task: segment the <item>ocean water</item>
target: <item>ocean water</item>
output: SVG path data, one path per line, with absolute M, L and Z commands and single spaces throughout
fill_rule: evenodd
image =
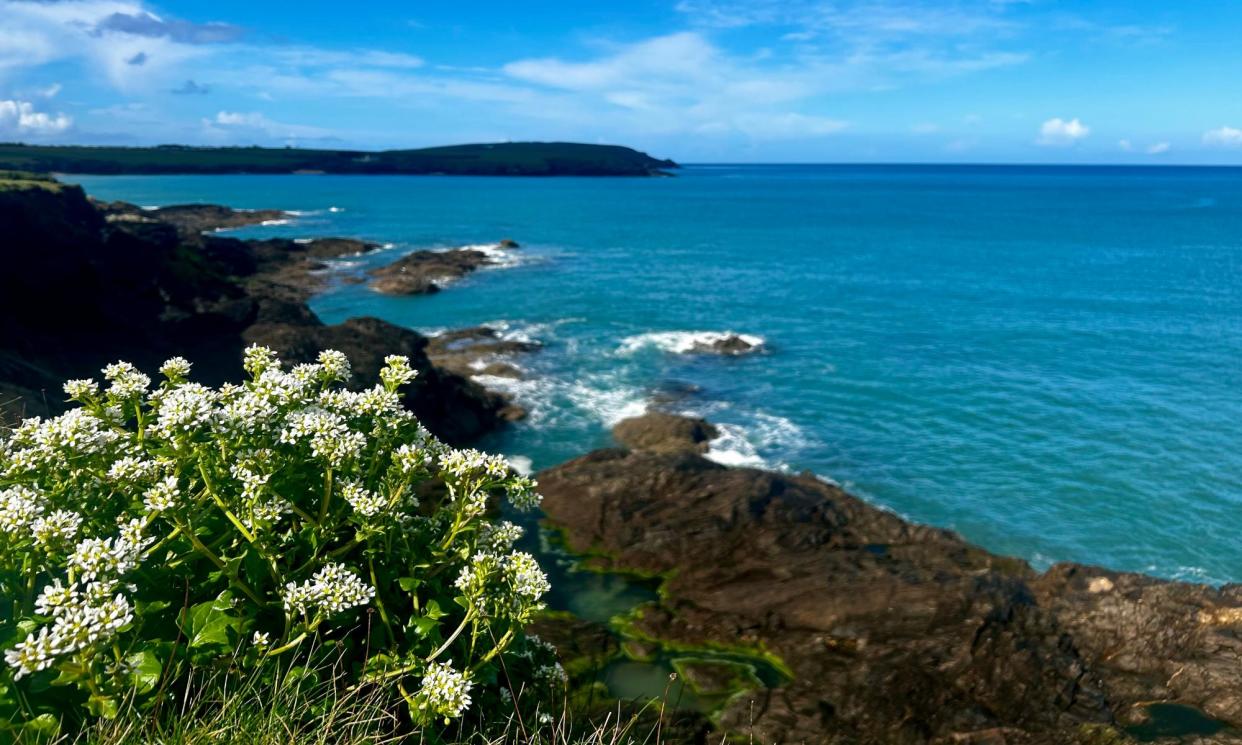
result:
M 302 211 L 291 223 L 234 231 L 237 236 L 357 236 L 393 246 L 360 262 L 384 264 L 408 250 L 517 240 L 523 245 L 509 265 L 479 272 L 431 297 L 384 297 L 356 285 L 337 285 L 312 303 L 326 322 L 368 313 L 424 332 L 487 323 L 545 346 L 516 361 L 530 373 L 525 382 L 483 381 L 510 389 L 532 415 L 483 445 L 541 469 L 609 443 L 609 425 L 654 405 L 706 416 L 724 429 L 711 455 L 723 462 L 814 472 L 910 519 L 951 528 L 991 550 L 1023 557 L 1041 567 L 1065 559 L 1215 584 L 1242 577 L 1242 169 L 837 166 L 695 166 L 670 179 L 545 179 L 337 176 L 71 177 L 95 196 L 150 205 L 197 201 Z M 722 331 L 761 336 L 763 353 L 733 359 L 677 353 L 695 333 Z

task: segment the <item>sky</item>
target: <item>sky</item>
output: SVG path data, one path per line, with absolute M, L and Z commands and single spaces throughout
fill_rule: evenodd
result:
M 518 140 L 561 140 L 622 144 L 683 162 L 920 162 L 1242 164 L 1242 4 L 1225 0 L 958 0 L 686 0 L 453 2 L 370 0 L 351 4 L 263 0 L 153 3 L 142 0 L 0 0 L 0 140 L 46 143 L 256 145 L 375 149 Z

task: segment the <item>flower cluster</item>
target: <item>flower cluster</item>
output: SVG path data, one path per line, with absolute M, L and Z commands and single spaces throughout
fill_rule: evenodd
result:
M 318 611 L 330 616 L 351 608 L 367 604 L 375 594 L 375 590 L 362 581 L 359 577 L 340 564 L 330 564 L 325 566 L 310 579 L 301 584 L 289 583 L 285 586 L 284 605 L 287 610 L 303 615 Z
M 523 511 L 539 504 L 534 482 L 517 474 L 503 458 L 442 444 L 404 407 L 401 388 L 417 374 L 407 358 L 390 355 L 371 388 L 345 389 L 359 377 L 344 354 L 327 349 L 309 363 L 287 366 L 270 349 L 254 346 L 242 358 L 247 380 L 214 388 L 190 381 L 192 364 L 178 356 L 161 365 L 158 384 L 127 362 L 106 366 L 102 384 L 90 379 L 70 380 L 63 389 L 75 406 L 59 417 L 28 419 L 0 437 L 0 595 L 6 599 L 6 614 L 0 614 L 0 691 L 21 690 L 21 696 L 0 695 L 0 723 L 49 715 L 62 720 L 81 700 L 96 715 L 109 715 L 123 699 L 141 706 L 201 666 L 268 670 L 268 659 L 295 654 L 308 666 L 343 653 L 358 676 L 397 682 L 416 723 L 462 716 L 477 686 L 493 693 L 508 646 L 521 640 L 550 585 L 533 556 L 513 548 L 524 532 L 513 522 L 493 520 L 500 499 Z M 82 690 L 81 698 L 57 694 L 50 681 Z
M 453 668 L 451 661 L 440 663 L 432 663 L 424 675 L 418 694 L 420 708 L 446 719 L 457 718 L 468 708 L 471 702 L 470 691 L 474 684 L 465 675 Z

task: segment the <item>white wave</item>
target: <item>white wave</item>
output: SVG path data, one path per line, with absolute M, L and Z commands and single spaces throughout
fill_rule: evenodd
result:
M 704 457 L 725 465 L 767 468 L 784 471 L 789 470 L 789 464 L 782 460 L 771 461 L 773 457 L 787 456 L 805 445 L 807 438 L 802 428 L 787 418 L 763 412 L 755 412 L 746 424 L 726 423 L 714 423 L 720 435 L 709 441 L 709 450 Z
M 708 459 L 723 465 L 762 468 L 767 466 L 767 462 L 758 454 L 757 450 L 747 437 L 744 428 L 731 424 L 715 424 L 719 434 L 709 442 L 709 450 L 704 456 Z
M 313 243 L 315 239 L 311 238 L 296 238 L 292 241 L 297 244 L 308 244 Z
M 337 213 L 344 212 L 346 208 L 334 206 L 330 206 L 328 209 L 328 212 L 333 213 Z
M 505 456 L 510 466 L 522 476 L 530 476 L 533 472 L 533 462 L 530 457 L 520 455 Z
M 285 219 L 277 219 L 265 220 L 258 223 L 261 226 L 274 226 L 287 225 L 292 223 L 292 219 Z
M 160 209 L 161 205 L 143 205 L 139 208 L 147 211 L 151 211 Z
M 485 254 L 490 262 L 490 267 L 505 268 L 516 266 L 524 261 L 523 254 L 512 248 L 505 248 L 497 244 L 472 244 L 458 247 L 452 250 L 465 251 L 474 251 Z
M 651 332 L 624 338 L 618 350 L 619 354 L 630 355 L 644 349 L 655 348 L 671 353 L 684 354 L 694 353 L 730 337 L 735 336 L 756 349 L 764 347 L 766 340 L 758 335 L 740 334 L 730 331 L 668 331 L 666 332 Z
M 622 387 L 618 388 L 608 387 L 601 388 L 579 381 L 572 384 L 567 392 L 569 398 L 577 407 L 590 413 L 610 428 L 623 420 L 643 415 L 648 411 L 648 403 L 643 392 L 636 388 Z

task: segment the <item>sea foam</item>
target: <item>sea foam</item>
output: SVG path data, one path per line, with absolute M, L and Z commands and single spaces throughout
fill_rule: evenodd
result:
M 665 332 L 650 332 L 625 338 L 617 350 L 619 354 L 630 355 L 645 349 L 653 348 L 675 354 L 690 354 L 734 336 L 753 347 L 760 348 L 766 344 L 765 338 L 755 335 L 741 334 L 730 331 L 667 331 Z

